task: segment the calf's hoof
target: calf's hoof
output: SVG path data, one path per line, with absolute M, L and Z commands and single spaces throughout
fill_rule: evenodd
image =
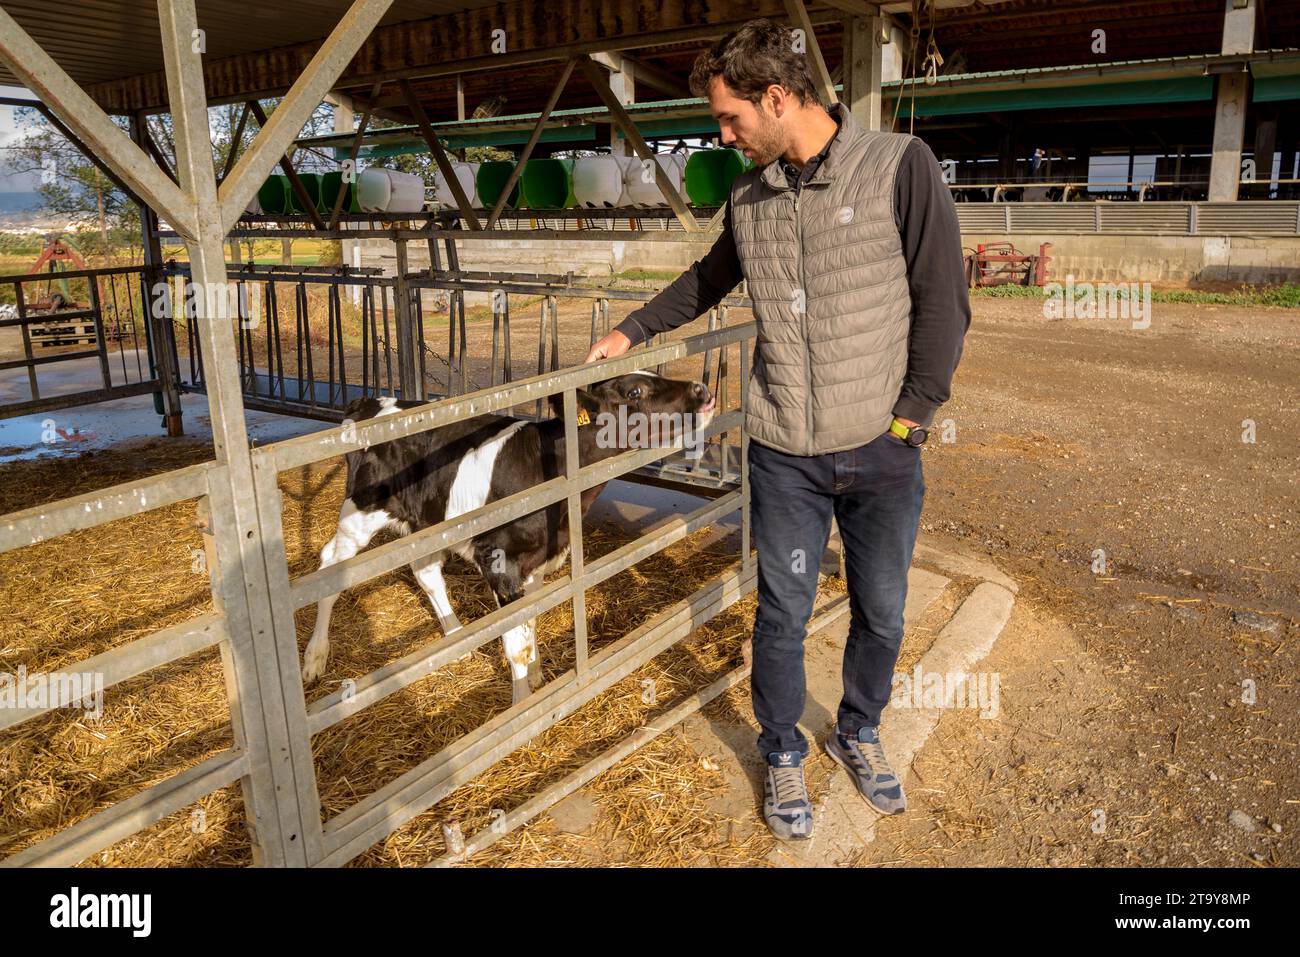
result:
M 302 667 L 302 679 L 304 686 L 309 685 L 319 680 L 323 676 L 328 659 L 328 646 L 324 649 L 314 648 L 310 643 L 304 655 Z
M 530 691 L 536 691 L 540 689 L 545 682 L 540 665 L 540 656 L 532 660 L 528 665 L 526 680 Z

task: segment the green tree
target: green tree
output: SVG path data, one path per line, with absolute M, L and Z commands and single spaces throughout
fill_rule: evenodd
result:
M 44 210 L 96 231 L 98 240 L 87 249 L 109 255 L 125 243 L 135 259 L 140 249 L 140 221 L 136 204 L 36 110 L 24 109 L 14 112 L 22 133 L 6 151 L 5 166 L 13 172 L 40 174 L 39 194 Z M 209 120 L 214 168 L 219 176 L 232 150 L 240 154 L 252 141 L 258 131 L 258 124 L 251 115 L 239 131 L 240 103 L 209 108 Z M 149 134 L 170 168 L 175 170 L 175 144 L 170 114 L 150 116 L 146 121 Z M 322 103 L 304 126 L 303 135 L 318 135 L 331 129 L 332 109 Z M 319 154 L 300 157 L 300 168 L 333 168 L 332 159 Z M 263 101 L 263 109 L 270 115 L 281 101 L 274 99 Z M 127 133 L 126 118 L 115 117 L 113 121 Z M 250 258 L 253 252 L 251 240 L 247 242 Z
M 15 118 L 23 132 L 6 151 L 5 166 L 14 173 L 38 173 L 40 180 L 37 189 L 43 208 L 52 213 L 67 217 L 72 223 L 96 228 L 104 247 L 110 244 L 110 230 L 132 221 L 138 224 L 138 216 L 133 205 L 122 191 L 77 149 L 36 110 L 24 109 L 15 112 Z

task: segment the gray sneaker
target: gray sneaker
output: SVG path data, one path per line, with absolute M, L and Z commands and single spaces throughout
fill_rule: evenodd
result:
M 775 836 L 783 840 L 802 840 L 811 838 L 813 827 L 813 809 L 806 790 L 802 763 L 803 755 L 797 751 L 769 752 L 764 801 L 764 814 L 766 822 Z
M 855 737 L 846 737 L 834 728 L 826 740 L 825 749 L 831 758 L 848 769 L 858 790 L 874 808 L 886 814 L 902 813 L 906 808 L 906 801 L 901 782 L 889 764 L 880 743 L 877 728 L 870 726 L 862 726 Z

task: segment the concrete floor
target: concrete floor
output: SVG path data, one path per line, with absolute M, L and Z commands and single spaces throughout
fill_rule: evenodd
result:
M 161 415 L 156 412 L 152 395 L 143 395 L 91 405 L 0 419 L 0 462 L 49 456 L 71 455 L 128 442 L 165 436 Z M 91 357 L 38 367 L 38 387 L 43 398 L 96 389 L 102 382 L 98 358 Z M 328 423 L 250 410 L 245 413 L 249 438 L 259 445 L 327 428 Z M 186 436 L 209 441 L 212 435 L 206 395 L 186 394 L 181 396 Z M 0 370 L 0 406 L 31 399 L 26 369 Z M 126 353 L 127 379 L 122 376 L 121 358 L 110 364 L 114 385 L 138 381 L 134 352 Z M 141 367 L 147 371 L 144 355 L 140 356 Z

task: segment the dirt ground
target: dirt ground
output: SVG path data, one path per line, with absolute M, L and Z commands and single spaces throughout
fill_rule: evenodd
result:
M 876 839 L 854 862 L 862 867 L 931 864 L 1294 866 L 1298 859 L 1300 696 L 1296 687 L 1300 581 L 1297 538 L 1300 447 L 1292 431 L 1300 401 L 1300 333 L 1295 310 L 1153 303 L 1151 328 L 1137 331 L 1119 320 L 1044 320 L 1035 301 L 975 298 L 975 317 L 952 392 L 923 456 L 928 488 L 921 533 L 933 543 L 980 553 L 1021 582 L 1015 613 L 983 668 L 1000 673 L 1002 704 L 996 721 L 959 709 L 948 712 L 914 763 L 909 813 L 879 822 Z M 731 842 L 708 815 L 708 796 L 727 783 L 710 781 L 689 749 L 669 733 L 593 782 L 596 834 L 613 818 L 611 840 L 559 833 L 546 818 L 499 842 L 475 863 L 683 863 L 712 843 L 714 861 L 763 863 L 772 843 L 763 834 Z M 436 819 L 426 814 L 365 856 L 364 863 L 417 863 L 441 851 Z M 581 362 L 588 342 L 589 305 L 564 303 L 561 312 L 561 365 Z M 516 311 L 516 331 L 515 378 L 536 372 L 537 307 Z M 753 613 L 748 606 L 720 625 L 726 639 L 711 663 L 724 668 Z M 406 592 L 411 622 L 428 617 L 408 583 L 396 580 L 384 586 Z M 491 321 L 471 325 L 472 352 L 487 355 Z M 742 686 L 706 709 L 710 717 L 733 713 Z M 702 359 L 696 356 L 666 368 L 669 375 L 699 376 Z M 808 775 L 815 793 L 834 770 L 820 757 Z M 730 349 L 730 403 L 737 401 L 738 351 Z M 546 741 L 519 752 L 530 766 L 545 758 Z M 486 361 L 469 367 L 478 385 L 487 385 Z M 205 848 L 189 860 L 214 863 L 224 856 Z M 6 510 L 36 503 L 10 493 Z M 631 305 L 613 303 L 615 323 Z M 368 668 L 378 647 L 358 658 Z M 704 331 L 700 320 L 677 334 Z M 348 792 L 347 772 L 335 789 Z
M 1002 717 L 994 722 L 951 709 L 915 762 L 912 811 L 883 822 L 858 864 L 1295 866 L 1300 856 L 1300 696 L 1296 689 L 1300 587 L 1299 444 L 1292 429 L 1300 402 L 1300 317 L 1290 310 L 1153 303 L 1151 328 L 1136 331 L 1116 320 L 1044 321 L 1033 301 L 975 299 L 973 324 L 949 403 L 939 413 L 955 431 L 924 451 L 927 488 L 922 533 L 983 553 L 1022 584 L 1014 616 L 983 667 L 1001 673 Z M 1255 423 L 1254 443 L 1242 441 L 1247 418 Z

